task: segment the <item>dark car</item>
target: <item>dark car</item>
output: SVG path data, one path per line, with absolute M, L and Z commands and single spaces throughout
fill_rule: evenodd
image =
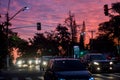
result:
M 113 67 L 114 72 L 116 72 L 120 73 L 120 61 L 116 63 Z
M 42 71 L 46 70 L 46 68 L 50 59 L 61 58 L 60 56 L 43 56 L 41 57 L 40 70 L 44 70 Z
M 92 75 L 80 61 L 81 60 L 70 58 L 62 58 L 58 59 L 51 59 L 48 64 L 47 70 L 45 72 L 44 76 L 44 80 L 94 80 L 94 77 L 93 79 Z
M 88 69 L 92 72 L 112 72 L 113 70 L 113 61 L 111 60 L 107 60 L 105 56 L 106 55 L 104 55 L 100 53 L 88 53 L 90 54 L 86 54 L 83 59 L 83 62 L 87 65 Z

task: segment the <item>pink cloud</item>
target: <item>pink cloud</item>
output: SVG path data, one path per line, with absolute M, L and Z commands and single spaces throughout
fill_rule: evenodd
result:
M 72 14 L 73 12 L 75 16 L 75 18 L 78 24 L 82 24 L 83 20 L 84 22 L 85 20 L 87 29 L 96 29 L 98 28 L 98 24 L 105 21 L 109 19 L 108 17 L 104 16 L 103 6 L 104 4 L 108 4 L 110 8 L 111 3 L 118 1 L 120 0 L 114 0 L 116 1 L 110 0 L 11 0 L 10 9 L 10 16 L 14 15 L 17 11 L 23 7 L 28 6 L 30 9 L 19 13 L 15 18 L 16 19 L 11 20 L 12 25 L 14 25 L 11 27 L 28 26 L 34 25 L 34 27 L 32 28 L 21 30 L 14 30 L 17 31 L 23 37 L 21 38 L 26 38 L 25 36 L 29 37 L 33 37 L 34 33 L 38 32 L 37 31 L 35 27 L 37 22 L 41 22 L 42 24 L 42 29 L 48 31 L 52 30 L 56 27 L 58 23 L 63 23 L 65 18 L 68 17 L 68 14 L 71 9 Z M 8 0 L 2 0 L 1 2 L 1 6 L 0 6 L 2 11 L 0 11 L 0 14 L 5 14 L 6 12 L 7 4 Z M 21 21 L 19 20 L 15 20 L 17 19 L 21 19 Z M 53 27 L 48 27 L 51 26 Z M 25 33 L 27 34 L 24 34 Z

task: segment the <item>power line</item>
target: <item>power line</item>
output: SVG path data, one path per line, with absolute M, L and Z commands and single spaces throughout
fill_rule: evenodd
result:
M 36 21 L 25 20 L 16 18 L 12 19 L 14 20 L 23 21 L 24 22 L 35 23 Z
M 19 27 L 11 28 L 11 30 L 15 29 L 26 28 L 31 27 L 35 27 L 33 26 L 21 26 L 23 27 Z

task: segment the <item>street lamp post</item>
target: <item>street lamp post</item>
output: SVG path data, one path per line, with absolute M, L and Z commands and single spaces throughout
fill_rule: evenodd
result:
M 9 22 L 11 20 L 18 14 L 22 11 L 24 11 L 29 8 L 25 6 L 25 7 L 22 8 L 17 12 L 10 18 L 9 17 Z
M 8 37 L 9 33 L 9 29 L 10 21 L 11 20 L 18 14 L 22 11 L 26 10 L 27 8 L 28 7 L 24 7 L 22 8 L 11 17 L 9 17 L 9 12 L 7 10 L 6 19 L 6 23 L 5 21 L 4 26 L 6 26 L 6 31 L 7 41 L 6 39 L 7 44 L 6 47 L 7 45 L 7 49 L 6 62 L 6 66 L 8 70 L 9 66 L 9 44 L 8 39 L 9 35 Z M 9 11 L 9 6 L 8 9 Z

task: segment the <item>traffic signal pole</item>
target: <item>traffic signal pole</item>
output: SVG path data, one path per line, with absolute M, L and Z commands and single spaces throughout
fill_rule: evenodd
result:
M 111 8 L 108 8 L 108 4 L 105 4 L 104 7 L 104 12 L 105 16 L 114 17 L 114 15 L 111 15 L 109 12 L 110 9 L 113 9 Z M 118 36 L 117 43 L 118 43 L 116 47 L 117 47 L 117 52 L 120 56 L 120 37 Z M 119 34 L 120 30 L 119 32 L 119 27 L 117 33 L 118 34 Z M 119 13 L 119 15 L 120 15 L 120 14 Z

